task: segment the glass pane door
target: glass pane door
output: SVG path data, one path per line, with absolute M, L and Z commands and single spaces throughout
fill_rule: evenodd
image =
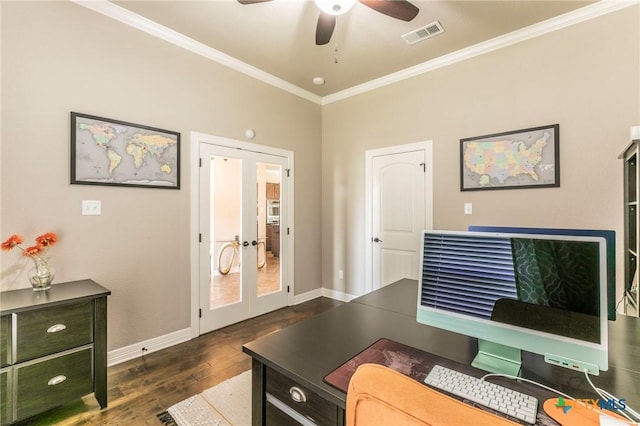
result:
M 215 156 L 210 159 L 211 163 L 210 168 L 211 183 L 210 187 L 211 215 L 210 245 L 211 249 L 211 277 L 210 308 L 213 309 L 236 303 L 241 301 L 241 258 L 243 253 L 240 238 L 241 233 L 242 193 L 242 160 L 234 158 Z
M 257 287 L 248 292 L 251 296 L 251 308 L 252 316 L 259 315 L 287 305 L 288 289 L 286 285 L 286 272 L 287 262 L 285 261 L 288 248 L 287 229 L 287 206 L 288 180 L 286 176 L 287 158 L 260 153 L 255 153 L 254 160 L 256 175 L 255 187 L 257 191 L 257 206 L 256 227 L 257 231 L 256 250 L 256 262 L 253 266 L 256 276 Z
M 251 255 L 247 250 L 248 242 L 252 228 L 247 225 L 246 215 L 249 210 L 245 206 L 251 194 L 247 194 L 247 189 L 252 189 L 249 184 L 254 178 L 248 179 L 246 175 L 253 172 L 253 168 L 246 166 L 250 163 L 243 152 L 201 143 L 200 150 L 201 161 L 199 186 L 200 210 L 200 247 L 199 278 L 200 294 L 199 301 L 200 333 L 205 333 L 248 318 L 250 306 L 248 289 L 252 286 L 252 279 L 243 266 Z
M 281 226 L 280 215 L 280 190 L 282 167 L 276 164 L 257 162 L 257 171 L 258 207 L 257 221 L 258 227 L 257 264 L 257 298 L 282 290 L 281 278 L 280 245 Z

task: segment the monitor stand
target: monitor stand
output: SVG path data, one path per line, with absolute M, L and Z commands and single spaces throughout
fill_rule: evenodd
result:
M 481 339 L 478 339 L 479 348 L 478 353 L 472 362 L 472 366 L 493 373 L 503 374 L 513 376 L 519 376 L 521 365 L 521 350 L 508 346 Z

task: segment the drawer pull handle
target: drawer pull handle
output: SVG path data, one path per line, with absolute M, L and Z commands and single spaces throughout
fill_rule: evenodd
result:
M 66 326 L 63 324 L 55 324 L 47 329 L 47 333 L 54 333 L 62 331 L 66 329 Z
M 52 378 L 48 381 L 48 385 L 50 386 L 54 386 L 59 384 L 63 382 L 67 379 L 67 377 L 63 375 L 59 375 Z
M 289 392 L 291 397 L 294 402 L 299 403 L 303 403 L 307 401 L 306 396 L 303 390 L 295 386 L 294 386 L 290 388 Z

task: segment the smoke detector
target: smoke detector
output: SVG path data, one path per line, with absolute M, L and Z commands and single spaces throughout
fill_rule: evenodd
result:
M 422 27 L 407 33 L 401 36 L 407 44 L 412 45 L 418 42 L 422 41 L 440 34 L 444 33 L 445 31 L 439 21 L 435 21 Z

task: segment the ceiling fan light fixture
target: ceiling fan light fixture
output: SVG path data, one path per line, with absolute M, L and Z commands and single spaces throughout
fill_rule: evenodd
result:
M 316 5 L 321 9 L 321 11 L 327 14 L 336 16 L 341 15 L 349 11 L 355 4 L 358 0 L 315 0 Z

